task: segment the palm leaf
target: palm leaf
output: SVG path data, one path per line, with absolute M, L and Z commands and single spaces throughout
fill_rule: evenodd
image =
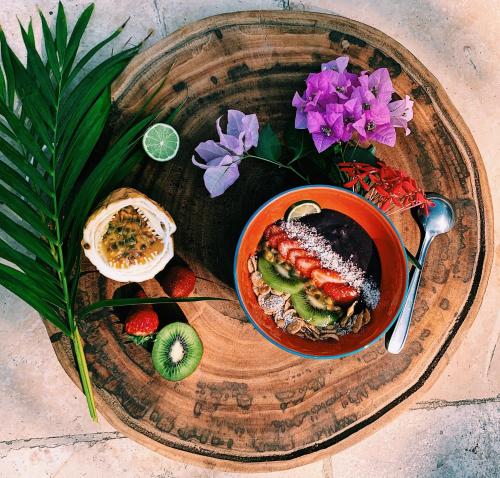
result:
M 105 142 L 101 140 L 111 106 L 110 85 L 139 50 L 140 45 L 110 56 L 88 72 L 83 74 L 84 68 L 97 53 L 123 30 L 125 23 L 82 56 L 75 66 L 81 41 L 94 9 L 93 4 L 84 9 L 70 34 L 63 6 L 59 1 L 54 35 L 43 13 L 39 10 L 45 58 L 38 52 L 31 21 L 26 29 L 20 23 L 20 32 L 26 51 L 26 63 L 22 62 L 10 48 L 4 34 L 0 28 L 0 193 L 0 228 L 10 241 L 0 239 L 0 255 L 8 264 L 0 262 L 0 283 L 34 308 L 46 319 L 68 336 L 72 341 L 84 391 L 92 418 L 96 418 L 95 404 L 81 340 L 77 326 L 74 306 L 80 272 L 80 242 L 84 220 L 98 201 L 141 160 L 142 154 L 136 152 L 135 147 L 144 129 L 153 119 L 152 115 L 142 119 L 117 136 L 106 150 L 101 150 Z M 110 301 L 96 304 L 80 312 L 80 317 L 102 307 L 111 305 Z M 161 299 L 169 303 L 173 299 Z

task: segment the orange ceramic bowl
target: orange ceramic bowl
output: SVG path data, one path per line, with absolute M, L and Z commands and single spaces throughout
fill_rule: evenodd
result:
M 296 188 L 284 192 L 274 197 L 261 206 L 252 216 L 244 227 L 235 252 L 234 271 L 236 290 L 242 308 L 257 330 L 272 343 L 289 352 L 309 358 L 326 359 L 339 358 L 360 352 L 381 338 L 393 324 L 398 316 L 406 294 L 408 282 L 408 267 L 405 249 L 397 230 L 385 214 L 361 196 L 345 189 L 323 185 L 315 185 Z M 372 313 L 372 321 L 357 334 L 350 334 L 342 337 L 337 341 L 314 342 L 287 333 L 278 328 L 271 317 L 265 315 L 259 306 L 253 291 L 247 264 L 249 256 L 255 252 L 266 227 L 284 216 L 286 210 L 293 204 L 303 200 L 314 200 L 324 209 L 336 210 L 350 217 L 365 229 L 376 245 L 381 265 L 380 303 Z

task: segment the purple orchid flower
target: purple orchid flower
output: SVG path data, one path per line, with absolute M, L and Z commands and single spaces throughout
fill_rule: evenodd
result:
M 227 132 L 223 134 L 220 124 L 221 117 L 217 119 L 216 125 L 220 141 L 216 142 L 211 140 L 200 143 L 194 150 L 203 160 L 207 164 L 199 163 L 193 155 L 192 159 L 193 164 L 205 170 L 204 177 L 204 183 L 212 198 L 222 195 L 239 177 L 239 166 L 243 155 L 258 144 L 259 134 L 259 123 L 255 114 L 248 115 L 236 110 L 228 110 Z
M 390 113 L 390 120 L 391 124 L 395 127 L 400 127 L 405 128 L 406 135 L 409 135 L 411 131 L 406 124 L 413 118 L 413 102 L 407 94 L 405 98 L 406 99 L 394 101 L 388 104 L 388 106 Z

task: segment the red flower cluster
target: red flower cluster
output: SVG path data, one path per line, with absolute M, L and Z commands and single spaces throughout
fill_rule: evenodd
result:
M 430 207 L 434 206 L 433 202 L 427 199 L 422 188 L 419 187 L 414 179 L 402 171 L 393 168 L 380 161 L 376 165 L 372 165 L 364 163 L 344 162 L 338 164 L 340 170 L 348 175 L 349 181 L 343 187 L 354 189 L 358 185 L 365 193 L 365 197 L 376 204 L 382 211 L 391 214 L 418 206 L 424 209 L 427 215 Z

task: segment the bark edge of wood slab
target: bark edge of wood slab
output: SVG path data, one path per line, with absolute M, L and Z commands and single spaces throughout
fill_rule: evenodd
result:
M 346 448 L 384 425 L 412 404 L 439 376 L 475 318 L 484 293 L 492 262 L 492 204 L 481 156 L 468 129 L 435 77 L 399 43 L 369 26 L 341 17 L 319 13 L 258 11 L 228 14 L 208 18 L 184 27 L 137 56 L 114 85 L 115 112 L 113 127 L 120 128 L 171 70 L 155 102 L 167 113 L 188 95 L 190 99 L 174 122 L 182 138 L 179 156 L 165 165 L 147 161 L 129 183 L 159 202 L 172 214 L 179 228 L 174 237 L 177 254 L 191 266 L 199 278 L 196 293 L 223 296 L 233 302 L 183 304 L 164 313 L 172 317 L 182 311 L 204 342 L 205 354 L 197 371 L 182 382 L 169 383 L 155 373 L 147 350 L 125 342 L 121 323 L 110 310 L 80 324 L 99 410 L 114 427 L 136 441 L 174 459 L 227 470 L 246 471 L 274 471 L 306 464 Z M 457 212 L 457 226 L 447 235 L 437 238 L 430 251 L 408 341 L 401 355 L 387 354 L 382 341 L 355 356 L 333 361 L 307 360 L 285 353 L 264 340 L 244 318 L 233 289 L 231 269 L 233 249 L 246 218 L 267 198 L 294 185 L 289 178 L 259 163 L 242 164 L 240 180 L 221 197 L 210 201 L 202 183 L 202 171 L 191 165 L 190 157 L 197 142 L 216 137 L 215 120 L 230 107 L 257 114 L 262 124 L 270 119 L 278 131 L 295 114 L 290 104 L 295 89 L 302 90 L 307 72 L 318 70 L 320 63 L 344 54 L 348 54 L 355 69 L 389 68 L 397 94 L 410 94 L 416 101 L 411 135 L 405 138 L 399 129 L 396 148 L 376 147 L 383 159 L 408 171 L 428 190 L 439 192 L 450 198 Z M 85 303 L 112 295 L 120 284 L 109 281 L 84 264 L 79 301 Z M 46 323 L 57 357 L 70 377 L 79 385 L 69 342 Z M 409 250 L 415 254 L 419 240 L 418 228 L 408 213 L 395 220 Z M 163 294 L 156 281 L 144 284 L 150 294 Z

